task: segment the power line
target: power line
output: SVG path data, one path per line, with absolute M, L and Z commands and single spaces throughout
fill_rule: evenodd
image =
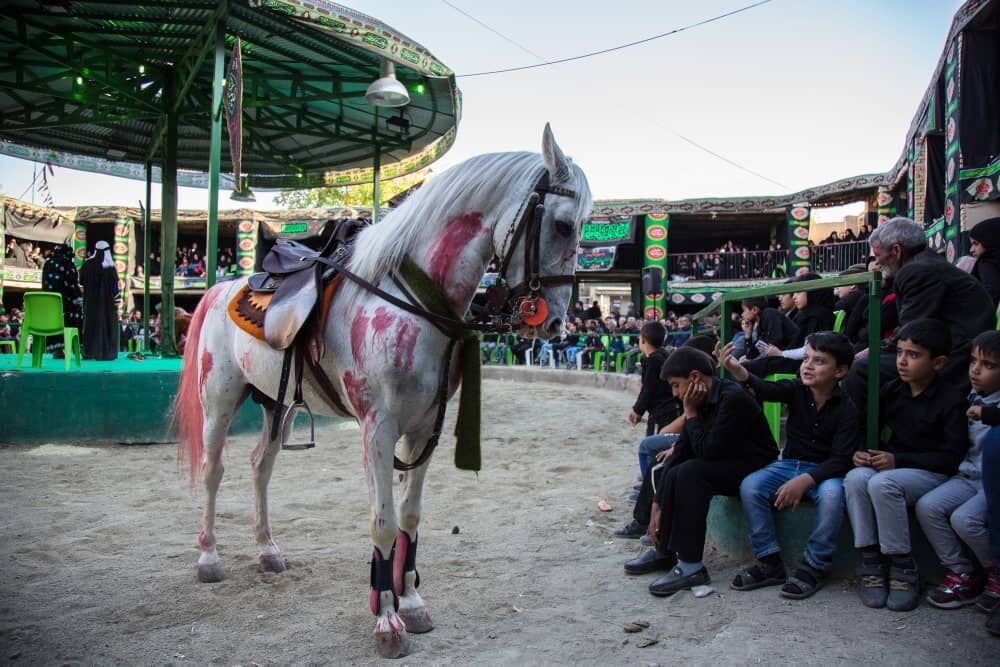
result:
M 750 10 L 768 3 L 773 0 L 762 0 L 729 12 L 663 33 L 625 44 L 579 55 L 530 65 L 480 72 L 456 75 L 456 77 L 470 77 L 491 75 L 531 69 L 583 59 L 616 51 L 642 44 L 685 31 L 698 27 Z M 487 29 L 494 30 L 483 24 Z
M 540 61 L 545 61 L 544 57 L 536 53 L 495 29 L 484 22 L 461 9 L 447 0 L 442 0 L 442 2 L 461 14 L 466 17 L 528 54 L 534 57 Z
M 674 131 L 673 134 L 689 144 L 739 169 L 778 186 L 787 191 L 789 187 L 773 179 L 767 177 L 759 173 L 741 165 L 709 149 Z

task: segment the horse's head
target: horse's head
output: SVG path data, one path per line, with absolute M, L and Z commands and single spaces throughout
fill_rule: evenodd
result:
M 516 244 L 508 249 L 507 281 L 512 285 L 526 286 L 538 300 L 541 307 L 534 317 L 522 317 L 519 333 L 523 336 L 557 336 L 563 327 L 573 290 L 578 248 L 583 224 L 591 215 L 592 203 L 590 189 L 583 171 L 566 157 L 556 141 L 550 127 L 547 123 L 543 132 L 542 156 L 549 181 L 535 190 L 544 194 L 543 213 L 525 224 L 526 229 L 519 234 Z M 502 249 L 497 248 L 497 255 L 504 256 Z

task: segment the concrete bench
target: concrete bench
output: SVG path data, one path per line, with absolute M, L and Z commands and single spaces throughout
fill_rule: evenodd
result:
M 749 540 L 749 533 L 740 499 L 733 497 L 715 496 L 712 501 L 708 517 L 708 539 L 720 552 L 745 564 L 751 563 L 754 559 Z M 785 510 L 774 513 L 776 532 L 786 566 L 793 567 L 799 562 L 812 529 L 816 508 L 811 502 L 802 502 L 795 511 Z M 927 541 L 912 511 L 910 515 L 911 544 L 923 579 L 937 582 L 943 575 L 943 571 L 933 550 Z M 834 575 L 840 577 L 853 576 L 859 557 L 853 545 L 853 535 L 849 520 L 845 515 L 834 558 Z

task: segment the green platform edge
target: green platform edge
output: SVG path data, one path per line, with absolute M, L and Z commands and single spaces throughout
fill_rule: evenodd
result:
M 130 444 L 176 442 L 176 429 L 171 427 L 171 407 L 179 384 L 181 360 L 150 357 L 140 362 L 128 360 L 123 354 L 118 360 L 106 362 L 84 361 L 83 368 L 64 371 L 64 362 L 46 355 L 41 368 L 30 368 L 30 358 L 26 355 L 22 369 L 15 370 L 16 356 L 7 354 L 0 357 L 0 444 L 24 444 L 106 442 Z M 257 433 L 262 427 L 261 408 L 248 399 L 239 409 L 230 428 L 230 434 Z M 335 418 L 316 417 L 316 426 L 337 422 Z M 301 414 L 296 421 L 296 427 L 307 424 Z

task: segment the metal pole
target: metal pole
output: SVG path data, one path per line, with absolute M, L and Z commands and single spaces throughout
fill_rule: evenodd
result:
M 373 161 L 373 168 L 374 172 L 373 179 L 373 206 L 372 223 L 377 223 L 380 216 L 380 192 L 381 188 L 380 179 L 381 153 L 380 146 L 377 142 L 374 145 L 375 149 Z
M 151 244 L 152 237 L 151 228 L 151 201 L 152 179 L 152 162 L 146 161 L 146 191 L 145 214 L 143 224 L 144 251 L 143 270 L 144 277 L 143 292 L 143 329 L 144 335 L 143 352 L 148 353 L 150 349 L 150 329 L 149 324 L 151 303 L 150 292 L 150 279 L 151 263 L 150 256 L 152 251 Z
M 720 297 L 721 303 L 719 310 L 720 323 L 719 324 L 719 341 L 720 349 L 726 346 L 731 338 L 730 333 L 731 319 L 728 315 L 728 302 L 725 293 Z M 721 376 L 725 377 L 727 372 L 724 366 L 720 366 Z
M 866 430 L 866 444 L 868 449 L 879 449 L 879 392 L 881 323 L 880 318 L 880 304 L 881 272 L 875 271 L 869 285 L 868 314 L 868 367 L 866 411 L 867 415 Z
M 161 233 L 161 329 L 160 356 L 164 358 L 177 357 L 174 324 L 174 277 L 176 261 L 177 239 L 177 167 L 178 113 L 173 110 L 176 91 L 176 73 L 170 72 L 166 77 L 163 98 L 166 109 L 166 133 L 163 146 L 164 156 L 162 180 Z
M 226 22 L 224 16 L 216 25 L 215 55 L 212 86 L 211 131 L 209 165 L 209 194 L 208 217 L 205 257 L 206 275 L 206 288 L 213 286 L 216 281 L 216 274 L 218 246 L 218 199 L 222 128 L 222 101 L 225 54 L 225 36 Z

